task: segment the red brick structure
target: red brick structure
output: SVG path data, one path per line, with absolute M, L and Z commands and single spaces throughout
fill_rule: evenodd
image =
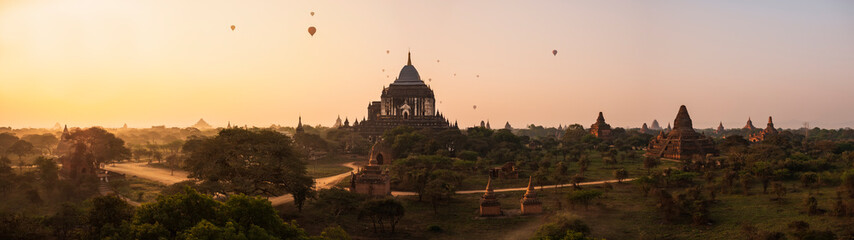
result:
M 480 201 L 480 216 L 483 217 L 494 216 L 498 216 L 503 215 L 500 207 L 500 203 L 498 202 L 496 197 L 491 186 L 491 178 L 487 182 L 486 191 Z
M 750 135 L 749 140 L 751 142 L 757 142 L 765 140 L 767 137 L 775 135 L 779 133 L 777 129 L 775 128 L 773 124 L 772 118 L 770 115 L 769 118 L 766 128 L 761 131 L 758 132 Z
M 530 214 L 537 214 L 542 213 L 543 209 L 542 208 L 542 203 L 537 199 L 537 195 L 532 184 L 532 179 L 533 178 L 529 177 L 529 182 L 526 193 L 525 193 L 520 201 L 521 209 L 521 214 L 525 215 Z
M 377 163 L 376 155 L 382 158 L 383 154 L 375 154 L 376 147 L 379 143 L 374 145 L 369 163 L 366 167 L 362 168 L 356 173 L 351 173 L 351 182 L 350 191 L 371 196 L 377 196 L 379 197 L 391 195 L 390 182 L 390 177 L 387 171 L 383 171 Z
M 685 160 L 690 159 L 695 155 L 705 156 L 707 154 L 718 155 L 713 139 L 698 133 L 693 128 L 692 123 L 686 107 L 682 104 L 674 121 L 674 126 L 673 130 L 665 134 L 663 131 L 655 138 L 650 141 L 647 151 L 645 155 L 680 160 Z
M 605 122 L 602 111 L 601 113 L 600 111 L 596 122 L 595 123 L 591 125 L 590 133 L 598 138 L 603 139 L 608 139 L 610 138 L 611 126 Z

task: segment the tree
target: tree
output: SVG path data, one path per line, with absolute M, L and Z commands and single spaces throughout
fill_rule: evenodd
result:
M 450 198 L 455 192 L 455 187 L 453 183 L 450 183 L 444 179 L 440 178 L 434 178 L 428 182 L 424 190 L 423 195 L 430 199 L 434 214 L 438 215 L 437 204 L 440 200 Z
M 405 214 L 405 210 L 402 204 L 398 201 L 392 198 L 382 199 L 371 200 L 364 203 L 361 205 L 359 213 L 359 220 L 366 217 L 371 219 L 373 226 L 374 232 L 377 232 L 377 225 L 379 224 L 381 233 L 385 231 L 384 223 L 388 222 L 391 228 L 391 232 L 394 234 L 396 225 Z
M 36 134 L 25 135 L 21 139 L 32 143 L 35 148 L 40 149 L 49 154 L 52 154 L 55 148 L 59 142 L 59 140 L 54 134 L 50 133 L 45 133 L 40 135 Z
M 620 183 L 625 179 L 629 177 L 628 171 L 627 171 L 623 168 L 621 168 L 614 171 L 614 176 L 616 180 L 617 178 L 618 183 Z
M 423 155 L 419 155 L 395 160 L 392 164 L 391 173 L 395 178 L 400 179 L 403 186 L 411 189 L 419 195 L 419 201 L 423 200 L 423 196 L 428 183 L 432 180 L 439 177 L 444 177 L 447 183 L 453 183 L 456 187 L 462 179 L 460 175 L 452 171 L 439 171 L 442 170 L 448 170 L 452 167 L 453 159 L 446 157 L 433 155 L 427 156 Z
M 582 177 L 588 168 L 590 163 L 590 162 L 587 156 L 588 155 L 583 155 L 578 159 L 579 173 Z
M 854 169 L 850 169 L 846 171 L 841 175 L 843 188 L 847 191 L 849 198 L 854 198 Z
M 306 233 L 295 225 L 284 222 L 279 216 L 268 200 L 257 197 L 251 197 L 240 194 L 232 195 L 225 203 L 214 200 L 209 196 L 201 194 L 189 188 L 185 188 L 184 192 L 168 196 L 162 195 L 158 197 L 156 202 L 142 205 L 130 221 L 119 230 L 128 228 L 126 231 L 120 231 L 105 236 L 115 239 L 259 239 L 307 239 Z
M 293 149 L 291 139 L 287 136 L 271 130 L 248 130 L 236 128 L 221 130 L 217 136 L 205 138 L 196 138 L 188 140 L 184 145 L 182 150 L 186 157 L 185 166 L 190 173 L 190 178 L 200 179 L 200 185 L 212 186 L 214 192 L 227 195 L 233 193 L 239 193 L 247 195 L 277 196 L 286 193 L 292 193 L 298 206 L 312 194 L 313 180 L 307 175 L 305 163 L 300 161 L 298 153 Z
M 809 189 L 811 193 L 811 191 L 815 186 L 818 181 L 818 176 L 819 175 L 814 172 L 807 172 L 802 174 L 800 178 L 800 182 L 802 183 L 803 187 Z
M 5 157 L 7 157 L 10 152 L 8 151 L 9 147 L 10 147 L 18 141 L 20 139 L 13 134 L 11 133 L 0 133 L 0 156 Z
M 578 219 L 569 219 L 565 217 L 559 217 L 556 221 L 545 224 L 539 228 L 535 234 L 531 239 L 542 240 L 555 240 L 562 239 L 585 240 L 590 239 L 591 230 L 585 223 Z
M 650 156 L 646 156 L 648 157 L 645 157 L 643 163 L 643 167 L 648 171 L 648 175 L 651 171 L 651 170 L 660 164 L 660 160 L 656 157 Z
M 333 227 L 328 227 L 324 228 L 320 235 L 321 238 L 325 240 L 348 240 L 352 239 L 350 237 L 344 229 L 339 226 L 335 226 Z
M 328 142 L 316 134 L 304 133 L 299 133 L 294 136 L 294 141 L 299 148 L 304 151 L 306 156 L 310 158 L 314 158 L 317 151 L 322 151 L 328 149 Z
M 809 195 L 811 196 L 806 197 L 803 203 L 805 211 L 808 215 L 815 215 L 821 213 L 822 211 L 823 210 L 819 209 L 817 199 L 813 196 Z
M 313 202 L 318 208 L 325 209 L 330 212 L 334 219 L 337 219 L 342 213 L 356 209 L 363 199 L 362 195 L 351 192 L 342 188 L 334 187 L 334 188 L 318 190 L 317 197 Z
M 743 174 L 745 175 L 741 175 L 740 180 L 742 186 L 743 194 L 746 195 L 750 195 L 749 191 L 751 187 L 753 182 L 753 178 L 752 176 L 748 174 Z
M 53 159 L 40 156 L 34 162 L 37 167 L 39 177 L 45 187 L 50 189 L 54 187 L 59 180 L 58 176 L 59 168 L 57 164 Z
M 772 192 L 777 196 L 776 200 L 782 200 L 783 197 L 787 194 L 787 190 L 783 184 L 782 182 L 774 182 L 772 185 Z
M 555 166 L 555 171 L 552 172 L 553 176 L 552 176 L 555 182 L 560 185 L 565 184 L 563 183 L 567 181 L 568 175 L 568 169 L 566 165 L 565 165 L 563 161 L 559 161 Z
M 118 227 L 122 222 L 131 220 L 135 212 L 134 207 L 130 205 L 122 199 L 115 195 L 111 195 L 107 196 L 97 197 L 92 199 L 92 207 L 87 214 L 88 226 L 91 227 L 90 231 L 95 236 L 101 235 L 103 229 L 112 229 Z
M 655 179 L 649 175 L 645 176 L 643 176 L 636 179 L 634 181 L 640 188 L 643 193 L 644 197 L 647 197 L 649 192 L 653 186 L 657 183 L 656 179 Z
M 587 210 L 590 202 L 599 197 L 604 193 L 598 190 L 586 189 L 582 190 L 575 190 L 569 193 L 568 196 L 569 202 L 573 204 L 583 204 L 586 210 Z
M 12 145 L 11 145 L 7 151 L 10 153 L 17 155 L 19 160 L 24 156 L 28 155 L 33 154 L 35 149 L 33 145 L 30 143 L 24 140 L 19 140 Z
M 53 229 L 53 235 L 58 239 L 64 240 L 67 239 L 81 239 L 87 229 L 85 229 L 87 218 L 82 208 L 68 203 L 63 203 L 56 214 L 48 218 L 46 223 Z
M 130 150 L 124 146 L 124 141 L 100 127 L 94 127 L 83 130 L 76 130 L 72 131 L 69 138 L 73 141 L 84 146 L 83 150 L 88 155 L 92 165 L 97 167 L 101 165 L 124 159 L 128 159 L 130 156 Z M 65 152 L 62 154 L 72 154 L 72 152 Z

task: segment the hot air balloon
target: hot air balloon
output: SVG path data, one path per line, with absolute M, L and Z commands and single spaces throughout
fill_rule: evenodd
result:
M 477 78 L 479 78 L 479 75 L 476 75 Z
M 473 105 L 473 109 L 476 110 L 477 108 L 477 106 L 475 105 Z
M 428 78 L 428 81 L 431 82 L 432 82 L 432 78 Z
M 386 71 L 384 70 L 386 69 L 382 69 L 382 72 Z
M 391 52 L 388 50 L 385 52 L 388 54 Z
M 454 73 L 453 76 L 456 76 L 456 73 Z
M 554 56 L 555 54 L 555 57 L 558 52 L 557 50 L 553 50 L 552 52 Z
M 437 59 L 437 63 L 439 63 L 441 61 Z
M 309 15 L 314 16 L 315 13 L 313 11 L 309 13 L 311 14 Z
M 232 31 L 234 31 L 236 27 L 235 25 L 231 25 L 230 27 Z
M 315 34 L 316 30 L 317 29 L 313 26 L 310 26 L 308 29 L 308 31 L 312 37 Z

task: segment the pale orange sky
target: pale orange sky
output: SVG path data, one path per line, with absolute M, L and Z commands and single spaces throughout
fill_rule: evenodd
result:
M 216 127 L 231 123 L 265 126 L 276 124 L 293 126 L 301 113 L 306 124 L 331 126 L 337 116 L 362 119 L 369 101 L 378 100 L 382 87 L 393 82 L 411 49 L 415 67 L 434 89 L 441 113 L 467 127 L 487 118 L 496 128 L 508 121 L 516 128 L 532 123 L 549 126 L 578 123 L 589 126 L 601 110 L 611 126 L 636 127 L 656 119 L 664 125 L 673 120 L 679 105 L 686 104 L 697 128 L 712 127 L 722 120 L 725 127 L 741 127 L 749 116 L 761 127 L 772 114 L 778 127 L 795 128 L 808 120 L 813 127 L 854 127 L 854 1 L 468 1 L 326 1 L 0 0 L 0 126 L 25 127 L 51 127 L 56 122 L 76 126 L 148 127 L 152 125 L 188 126 L 203 118 Z M 309 25 L 319 29 L 313 38 L 306 33 Z

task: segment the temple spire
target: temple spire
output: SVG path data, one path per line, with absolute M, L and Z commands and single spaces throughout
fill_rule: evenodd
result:
M 486 191 L 485 194 L 492 194 L 493 192 L 493 190 L 491 186 L 491 177 L 489 177 L 488 180 L 487 185 L 485 191 Z
M 411 62 L 411 52 L 408 52 L 408 56 L 407 65 L 412 65 Z
M 534 191 L 534 189 L 532 183 L 532 176 L 529 176 L 529 182 L 527 188 L 528 193 L 530 193 Z

